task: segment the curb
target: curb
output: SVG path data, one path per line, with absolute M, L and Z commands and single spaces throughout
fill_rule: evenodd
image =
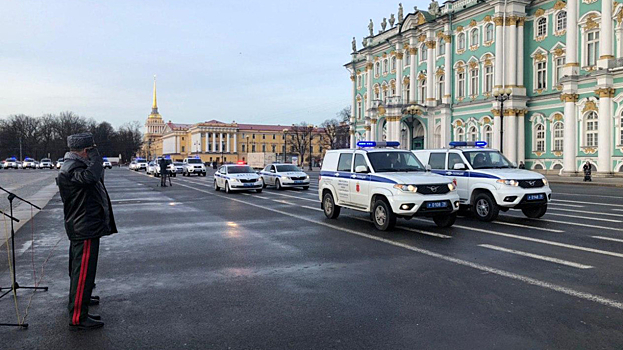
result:
M 588 182 L 575 182 L 559 181 L 547 179 L 550 184 L 576 185 L 579 185 L 607 187 L 622 188 L 623 188 L 623 183 L 619 184 L 615 183 L 610 183 Z

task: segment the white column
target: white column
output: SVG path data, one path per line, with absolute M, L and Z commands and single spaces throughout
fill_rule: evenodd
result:
M 223 151 L 223 133 L 220 133 L 219 146 L 218 152 L 219 150 L 219 152 Z
M 517 26 L 517 52 L 522 54 L 517 55 L 517 78 L 516 85 L 521 86 L 519 87 L 524 87 L 524 31 L 524 27 L 525 17 L 521 17 L 518 21 Z
M 503 71 L 504 69 L 503 52 L 504 47 L 503 42 L 503 19 L 501 16 L 494 18 L 496 27 L 495 28 L 496 32 L 495 43 L 495 62 L 494 73 L 495 87 L 501 88 L 503 84 Z
M 435 89 L 434 90 L 435 83 L 435 65 L 436 59 L 435 55 L 436 53 L 435 46 L 436 42 L 433 38 L 426 43 L 427 51 L 427 72 L 426 91 L 427 89 L 426 104 L 428 106 L 436 106 L 435 93 L 434 95 Z
M 355 131 L 354 129 L 350 129 L 349 131 L 350 137 L 350 149 L 354 149 L 356 148 L 356 144 Z
M 576 108 L 577 97 L 572 94 L 563 94 L 560 98 L 564 100 L 564 125 L 563 156 L 563 171 L 567 173 L 573 173 L 577 172 L 576 157 L 576 144 L 577 140 L 576 129 L 577 118 L 576 113 L 577 113 Z M 572 2 L 576 0 L 568 0 Z
M 619 39 L 617 47 L 617 57 L 619 58 L 623 58 L 623 29 L 622 25 L 618 25 L 620 26 L 617 28 L 618 37 Z
M 523 111 L 517 116 L 517 163 L 521 162 L 525 162 L 525 117 Z
M 501 122 L 501 118 L 498 114 L 494 116 L 493 135 L 493 144 L 491 147 L 498 150 L 500 149 L 501 142 L 500 141 Z
M 366 86 L 367 92 L 366 90 L 367 97 L 365 105 L 365 108 L 366 112 L 364 113 L 367 118 L 369 116 L 367 111 L 369 110 L 371 106 L 372 96 L 372 88 L 372 77 L 374 73 L 372 58 L 372 56 L 368 55 L 368 61 L 366 67 L 367 71 L 366 74 L 367 74 L 366 78 L 367 82 L 366 81 Z
M 602 68 L 607 68 L 609 61 L 614 59 L 612 48 L 613 34 L 613 22 L 612 20 L 613 2 L 604 0 L 601 3 L 601 26 L 600 51 L 600 57 L 599 61 L 598 66 Z
M 417 86 L 416 82 L 417 64 L 416 53 L 417 49 L 413 47 L 410 47 L 410 72 L 409 76 L 410 92 L 409 99 L 412 103 L 416 103 L 416 94 Z
M 231 153 L 230 144 L 230 134 L 228 133 L 225 134 L 226 140 L 226 151 L 227 153 Z
M 213 131 L 212 134 L 212 153 L 216 153 L 216 135 Z
M 235 133 L 233 134 L 234 138 L 234 153 L 237 153 L 238 152 L 237 145 L 237 133 Z
M 576 75 L 579 73 L 578 54 L 578 31 L 578 0 L 567 0 L 567 15 L 566 38 L 566 62 L 564 75 Z M 575 160 L 573 170 L 568 171 L 575 171 Z M 569 169 L 565 167 L 565 172 Z M 574 156 L 575 154 L 575 148 L 574 150 Z
M 509 38 L 508 45 L 509 49 L 508 58 L 508 65 L 509 69 L 507 77 L 507 81 L 509 86 L 515 87 L 517 84 L 517 72 L 520 68 L 517 65 L 517 56 L 523 56 L 523 51 L 520 55 L 517 46 L 517 28 L 516 24 L 517 18 L 516 16 L 512 16 L 506 19 L 510 21 L 510 26 L 507 27 Z
M 371 140 L 371 129 L 370 125 L 368 121 L 366 121 L 365 130 L 365 140 Z
M 610 88 L 604 88 L 600 94 L 599 104 L 598 131 L 598 152 L 597 169 L 599 173 L 612 173 L 612 167 L 611 160 L 612 154 L 612 136 L 613 132 L 612 123 L 612 96 L 614 95 L 614 91 L 610 92 Z
M 445 39 L 445 69 L 444 76 L 445 80 L 443 102 L 446 103 L 451 103 L 451 92 L 452 82 L 454 78 L 452 68 L 452 64 L 450 61 L 451 53 L 452 47 L 451 49 L 451 44 L 452 36 L 448 35 Z M 443 143 L 444 146 L 448 143 Z
M 396 66 L 397 64 L 396 71 L 396 94 L 398 97 L 402 97 L 403 73 L 403 59 L 402 44 L 397 42 L 396 47 Z
M 509 28 L 509 26 L 505 24 L 504 29 L 504 49 L 504 74 L 503 85 L 506 86 L 510 85 L 509 80 L 511 73 L 517 68 L 514 66 L 511 67 L 510 61 L 515 54 L 515 52 L 511 52 L 512 39 L 510 35 L 511 35 Z M 509 24 L 509 17 L 507 16 L 506 20 Z

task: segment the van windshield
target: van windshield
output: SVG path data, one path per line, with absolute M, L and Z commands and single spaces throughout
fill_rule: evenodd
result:
M 202 164 L 202 163 L 201 159 L 195 158 L 191 158 L 187 160 L 187 163 L 190 164 Z
M 465 151 L 463 152 L 473 169 L 482 169 L 505 168 L 512 168 L 511 163 L 500 153 L 496 151 Z
M 405 151 L 406 152 L 369 152 L 368 157 L 372 166 L 376 172 L 400 172 L 421 171 L 425 171 L 424 167 L 413 153 Z

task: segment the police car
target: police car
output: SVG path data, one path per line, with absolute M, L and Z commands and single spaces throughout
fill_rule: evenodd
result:
M 547 206 L 551 199 L 552 192 L 545 177 L 539 173 L 516 168 L 515 164 L 506 159 L 498 150 L 485 148 L 487 142 L 481 141 L 475 142 L 450 142 L 451 149 L 418 150 L 413 152 L 423 163 L 429 165 L 434 173 L 444 176 L 456 185 L 462 207 L 466 209 L 470 208 L 474 215 L 482 221 L 493 221 L 498 215 L 500 210 L 505 212 L 511 209 L 521 209 L 525 216 L 532 218 L 542 217 L 547 212 Z
M 175 168 L 173 167 L 173 163 L 169 156 L 168 156 L 163 159 L 165 159 L 166 167 L 169 172 L 172 176 L 175 176 Z M 159 157 L 155 160 L 154 173 L 155 177 L 159 177 L 161 174 L 160 160 L 163 158 Z
M 56 163 L 56 168 L 59 169 L 61 168 L 64 163 L 64 158 L 59 158 Z
M 104 169 L 109 168 L 107 169 L 112 169 L 112 164 L 107 158 L 103 158 L 103 167 Z
M 206 168 L 201 159 L 197 157 L 195 158 L 185 158 L 183 161 L 183 169 L 182 176 L 189 176 L 192 174 L 196 174 L 199 176 L 206 176 L 207 174 Z
M 254 190 L 258 193 L 262 193 L 263 185 L 259 175 L 249 166 L 245 165 L 235 165 L 224 165 L 219 168 L 218 169 L 214 176 L 214 189 L 217 191 L 224 187 L 226 193 L 229 193 L 233 191 L 248 190 Z
M 48 168 L 50 169 L 54 169 L 54 166 L 52 161 L 48 158 L 43 158 L 40 163 L 39 166 L 40 169 Z
M 269 186 L 274 186 L 278 190 L 289 187 L 301 187 L 305 190 L 309 189 L 310 180 L 308 175 L 296 166 L 291 164 L 269 164 L 259 173 L 264 187 Z
M 26 157 L 24 160 L 23 164 L 22 162 L 22 167 L 25 169 L 31 168 L 32 169 L 36 169 L 36 163 L 34 159 L 29 157 Z
M 440 227 L 448 227 L 454 224 L 459 206 L 459 198 L 451 181 L 441 176 L 428 172 L 423 164 L 409 151 L 382 147 L 399 147 L 399 142 L 387 142 L 359 141 L 357 150 L 330 150 L 326 152 L 322 165 L 319 184 L 319 196 L 324 214 L 329 218 L 334 219 L 338 217 L 342 207 L 369 213 L 377 229 L 382 230 L 392 229 L 398 217 L 409 219 L 414 216 L 432 217 L 435 223 Z
M 135 172 L 136 171 L 144 170 L 147 171 L 148 166 L 148 162 L 145 159 L 139 158 L 136 159 L 136 164 L 134 168 Z

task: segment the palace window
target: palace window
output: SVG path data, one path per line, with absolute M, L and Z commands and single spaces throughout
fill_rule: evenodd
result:
M 422 44 L 420 48 L 420 62 L 426 61 L 427 59 L 427 49 L 425 45 L 426 44 Z
M 360 75 L 358 75 L 357 78 L 357 89 L 361 89 L 362 76 Z
M 374 87 L 374 98 L 375 100 L 379 100 L 380 98 L 380 88 L 378 84 L 377 83 Z
M 419 90 L 420 94 L 419 99 L 419 103 L 422 104 L 425 102 L 426 98 L 426 79 L 422 79 L 421 81 L 420 79 L 420 85 Z
M 479 69 L 473 69 L 469 71 L 471 76 L 470 79 L 470 95 L 478 95 L 479 72 Z
M 473 46 L 478 46 L 479 44 L 479 30 L 477 29 L 473 29 L 470 33 L 470 45 Z
M 567 15 L 566 11 L 560 11 L 556 16 L 556 31 L 560 32 L 561 31 L 566 30 L 567 20 Z
M 483 127 L 484 141 L 488 143 L 487 144 L 490 148 L 492 144 L 493 131 L 491 126 L 489 125 L 485 125 L 484 129 Z
M 445 40 L 442 38 L 440 38 L 437 44 L 438 46 L 437 52 L 439 57 L 440 56 L 445 55 Z
M 537 124 L 535 127 L 535 142 L 534 151 L 540 152 L 544 152 L 545 150 L 545 128 L 543 124 Z
M 536 62 L 536 89 L 540 90 L 542 89 L 546 89 L 546 77 L 547 79 L 546 62 L 544 61 L 540 62 Z
M 592 147 L 598 147 L 598 118 L 597 113 L 593 112 L 589 112 L 585 118 L 586 142 L 585 146 Z
M 441 142 L 441 127 L 439 124 L 436 128 L 435 126 L 433 137 L 433 147 L 436 148 L 440 148 L 442 147 Z
M 262 139 L 265 140 L 266 139 L 266 135 L 264 134 L 262 134 Z
M 465 97 L 465 73 L 461 72 L 460 72 L 458 73 L 457 74 L 457 97 L 461 98 Z
M 439 75 L 437 79 L 437 99 L 441 100 L 444 94 L 445 86 L 445 76 L 443 75 Z
M 410 66 L 410 54 L 409 50 L 405 50 L 404 53 L 403 66 L 405 67 Z
M 457 50 L 465 50 L 466 43 L 465 42 L 466 38 L 464 33 L 460 33 L 457 38 Z
M 555 86 L 559 85 L 559 81 L 562 77 L 562 73 L 564 65 L 565 65 L 566 61 L 565 57 L 559 57 L 554 59 L 555 68 L 554 71 L 554 86 Z
M 396 96 L 396 89 L 395 82 L 392 84 L 390 81 L 390 96 Z
M 256 152 L 256 146 L 254 143 L 252 146 L 252 152 Z
M 380 64 L 381 63 L 377 62 L 375 64 L 375 76 L 377 76 L 377 78 L 380 74 Z
M 586 62 L 587 66 L 595 66 L 598 58 L 599 58 L 599 41 L 600 31 L 592 31 L 587 33 L 586 56 Z
M 468 140 L 466 141 L 477 141 L 478 135 L 477 129 L 475 126 L 471 126 L 468 130 Z
M 389 73 L 388 72 L 388 61 L 389 60 L 385 59 L 383 61 L 383 74 Z
M 274 145 L 271 146 L 272 150 L 271 152 L 274 153 L 276 152 L 276 145 L 272 144 Z
M 408 83 L 404 84 L 403 85 L 404 90 L 403 97 L 404 101 L 408 103 L 409 101 L 410 103 L 410 84 Z
M 553 133 L 553 151 L 562 151 L 563 149 L 564 135 L 564 126 L 563 122 L 558 121 L 560 122 L 555 122 L 552 127 Z
M 245 144 L 242 144 L 242 152 L 245 153 L 246 153 Z
M 465 141 L 464 138 L 465 138 L 464 129 L 461 127 L 457 127 L 455 130 L 455 141 Z
M 397 59 L 394 55 L 391 59 L 391 63 L 390 70 L 392 71 L 396 69 L 396 65 Z
M 487 93 L 491 93 L 493 88 L 493 78 L 494 80 L 493 66 L 485 66 L 484 77 L 484 92 Z
M 494 29 L 494 28 L 493 24 L 490 23 L 485 26 L 485 40 L 486 42 L 490 42 L 493 41 Z
M 547 19 L 546 17 L 542 17 L 538 19 L 536 23 L 536 33 L 537 37 L 541 37 L 546 36 L 547 32 Z
M 363 115 L 362 105 L 362 101 L 357 101 L 357 119 L 361 119 Z
M 623 145 L 623 117 L 622 115 L 619 119 L 619 141 L 618 145 L 620 146 Z

